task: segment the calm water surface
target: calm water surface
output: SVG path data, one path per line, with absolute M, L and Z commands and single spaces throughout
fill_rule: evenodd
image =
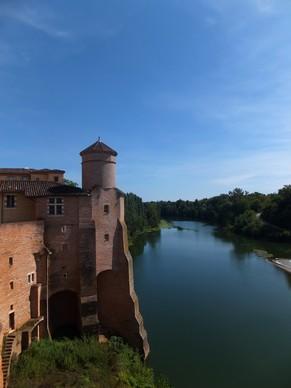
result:
M 169 377 L 171 383 L 177 388 L 291 388 L 291 282 L 286 274 L 252 252 L 253 248 L 266 248 L 274 252 L 282 250 L 282 246 L 271 244 L 267 246 L 240 238 L 228 239 L 216 236 L 212 227 L 196 222 L 183 221 L 173 223 L 186 229 L 164 229 L 160 233 L 150 234 L 135 246 L 135 282 L 146 327 L 148 331 L 151 348 L 150 364 L 156 369 Z M 283 250 L 291 256 L 291 248 L 285 246 Z

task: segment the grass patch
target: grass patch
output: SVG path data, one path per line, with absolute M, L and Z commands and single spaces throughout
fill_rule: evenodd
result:
M 13 363 L 10 381 L 9 388 L 69 388 L 67 387 L 90 388 L 96 387 L 105 388 L 118 387 L 151 388 L 168 388 L 169 385 L 165 379 L 161 377 L 155 378 L 153 370 L 147 367 L 142 361 L 138 353 L 134 352 L 131 348 L 124 344 L 121 339 L 114 337 L 106 344 L 99 344 L 95 337 L 81 339 L 56 341 L 43 340 L 37 343 L 33 343 L 31 347 L 19 357 L 17 361 Z
M 137 239 L 141 236 L 147 233 L 157 232 L 161 230 L 162 229 L 169 229 L 173 227 L 172 223 L 169 222 L 169 221 L 162 219 L 161 219 L 158 226 L 154 227 L 145 227 L 143 230 L 136 233 L 135 233 L 134 237 L 129 236 L 128 239 L 129 248 L 130 247 L 132 247 Z
M 161 229 L 169 229 L 173 227 L 173 224 L 170 222 L 164 219 L 161 219 L 160 223 L 159 225 Z

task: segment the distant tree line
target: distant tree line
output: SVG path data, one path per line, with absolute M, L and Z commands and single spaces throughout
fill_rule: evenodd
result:
M 216 225 L 226 230 L 241 234 L 254 238 L 263 238 L 271 240 L 291 242 L 291 185 L 287 185 L 278 191 L 278 193 L 266 195 L 258 192 L 250 193 L 240 188 L 236 188 L 227 194 L 223 194 L 207 199 L 188 201 L 179 200 L 175 201 L 143 202 L 141 198 L 132 193 L 127 194 L 125 200 L 125 215 L 130 239 L 134 239 L 138 235 L 146 231 L 158 228 L 160 223 L 161 218 L 171 220 L 196 220 Z
M 175 202 L 165 201 L 157 202 L 161 217 L 168 219 L 180 219 L 197 220 L 217 225 L 231 231 L 255 238 L 265 238 L 280 241 L 291 241 L 291 185 L 284 187 L 275 194 L 265 195 L 257 192 L 253 193 L 249 193 L 239 188 L 237 188 L 227 194 L 223 194 L 207 199 L 188 201 L 179 200 Z
M 146 203 L 141 200 L 143 199 L 132 193 L 128 193 L 125 197 L 125 218 L 128 229 L 129 236 L 132 241 L 138 235 L 146 231 L 152 230 L 159 227 L 160 219 L 160 210 L 157 203 L 153 202 L 148 202 Z

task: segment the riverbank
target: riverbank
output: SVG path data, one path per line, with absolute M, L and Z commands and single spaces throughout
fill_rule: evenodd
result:
M 175 202 L 167 201 L 161 201 L 155 203 L 159 209 L 161 217 L 171 219 L 185 219 L 201 222 L 206 222 L 212 225 L 217 225 L 221 227 L 248 237 L 258 239 L 263 238 L 278 242 L 291 242 L 291 185 L 287 185 L 282 188 L 278 192 L 267 195 L 258 192 L 250 193 L 239 188 L 234 189 L 233 191 L 210 198 L 205 198 L 200 200 L 190 201 L 179 200 Z
M 158 225 L 159 226 L 151 227 L 145 227 L 142 231 L 138 231 L 133 238 L 129 237 L 128 241 L 129 245 L 129 247 L 132 247 L 139 238 L 144 235 L 148 233 L 158 232 L 162 229 L 168 229 L 173 227 L 171 221 L 163 219 L 161 219 Z
M 158 233 L 152 233 L 142 236 L 138 253 L 134 255 L 135 286 L 139 296 L 140 305 L 150 337 L 151 348 L 150 365 L 155 369 L 166 375 L 175 388 L 186 388 L 195 386 L 203 388 L 259 388 L 282 388 L 289 387 L 290 379 L 289 362 L 291 355 L 291 333 L 289 329 L 291 320 L 291 287 L 290 276 L 254 253 L 255 248 L 274 253 L 275 257 L 289 257 L 290 248 L 284 244 L 257 241 L 236 235 L 228 236 L 218 236 L 213 227 L 203 223 L 188 221 L 173 221 L 174 228 L 162 230 Z M 173 334 L 178 327 L 178 336 Z

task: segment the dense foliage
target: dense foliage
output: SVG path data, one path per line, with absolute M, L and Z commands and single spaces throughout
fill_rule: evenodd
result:
M 106 344 L 99 344 L 94 337 L 82 340 L 80 339 L 57 341 L 50 341 L 44 340 L 38 343 L 34 343 L 28 351 L 24 352 L 13 366 L 9 387 L 14 388 L 74 387 L 93 388 L 108 388 L 112 387 L 119 388 L 131 387 L 140 388 L 164 388 L 169 387 L 166 381 L 162 378 L 155 379 L 152 369 L 145 366 L 139 355 L 117 338 L 113 338 Z
M 141 198 L 136 195 L 132 193 L 128 193 L 125 198 L 125 218 L 128 229 L 130 239 L 134 239 L 138 235 L 145 231 L 155 229 L 153 228 L 158 228 L 160 221 L 160 213 L 158 205 L 154 202 L 144 203 Z
M 79 187 L 78 183 L 72 180 L 68 179 L 65 178 L 64 180 L 64 184 L 70 186 L 75 187 Z
M 256 238 L 266 238 L 279 241 L 291 241 L 291 185 L 283 187 L 277 194 L 266 195 L 259 193 L 249 193 L 241 189 L 237 188 L 227 194 L 223 194 L 207 199 L 191 201 L 185 201 L 179 200 L 175 202 L 169 202 L 162 201 L 157 203 L 160 209 L 161 217 L 172 219 L 189 219 L 198 220 L 217 225 L 232 231 Z

